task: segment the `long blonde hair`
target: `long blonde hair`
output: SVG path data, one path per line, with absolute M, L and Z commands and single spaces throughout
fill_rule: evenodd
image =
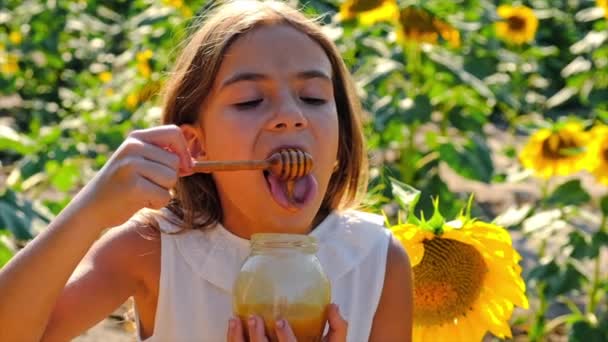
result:
M 298 11 L 281 2 L 244 0 L 223 2 L 212 10 L 199 28 L 195 31 L 179 56 L 164 89 L 163 124 L 197 124 L 199 109 L 211 89 L 225 53 L 232 43 L 241 36 L 260 26 L 279 25 L 288 25 L 307 35 L 322 47 L 331 63 L 333 71 L 333 83 L 339 123 L 339 142 L 336 171 L 331 176 L 326 193 L 317 216 L 324 216 L 333 210 L 353 207 L 358 204 L 359 195 L 367 184 L 367 161 L 360 118 L 360 106 L 355 94 L 353 83 L 334 43 L 323 33 L 319 25 Z M 181 220 L 183 229 L 196 228 L 201 229 L 222 221 L 223 215 L 216 187 L 210 174 L 196 174 L 180 179 L 175 187 L 173 200 L 166 207 Z

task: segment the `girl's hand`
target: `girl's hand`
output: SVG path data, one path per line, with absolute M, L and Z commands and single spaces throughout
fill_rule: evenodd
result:
M 145 207 L 157 209 L 166 205 L 171 198 L 169 190 L 174 187 L 179 177 L 191 174 L 192 160 L 188 151 L 186 141 L 179 127 L 172 124 L 148 129 L 133 131 L 119 147 L 97 175 L 85 188 L 80 196 L 79 203 L 94 212 L 94 219 L 106 226 L 115 226 L 123 223 L 139 210 Z
M 328 335 L 322 340 L 326 342 L 342 342 L 346 341 L 348 324 L 340 314 L 337 305 L 331 304 L 328 311 L 329 331 Z M 254 316 L 248 320 L 248 325 L 246 328 L 250 337 L 249 342 L 268 342 L 269 340 L 266 336 L 264 329 L 264 322 L 260 317 Z M 230 318 L 227 336 L 227 342 L 242 342 L 246 341 L 244 333 L 244 328 L 238 318 Z M 275 329 L 276 334 L 279 342 L 297 342 L 293 332 L 286 320 L 279 320 Z

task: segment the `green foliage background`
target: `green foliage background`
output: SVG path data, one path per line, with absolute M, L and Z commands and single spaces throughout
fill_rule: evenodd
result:
M 465 179 L 492 185 L 526 178 L 521 167 L 507 169 L 495 166 L 500 157 L 517 165 L 517 144 L 536 128 L 570 115 L 589 122 L 608 121 L 608 22 L 594 1 L 574 0 L 539 0 L 522 2 L 534 10 L 541 23 L 532 43 L 514 47 L 497 38 L 494 27 L 497 6 L 503 2 L 484 0 L 427 1 L 413 2 L 460 30 L 461 46 L 426 45 L 419 49 L 398 44 L 394 38 L 395 26 L 387 22 L 365 27 L 355 21 L 339 22 L 335 17 L 341 2 L 336 0 L 314 0 L 294 3 L 311 15 L 321 15 L 328 33 L 335 41 L 354 76 L 366 114 L 366 132 L 371 160 L 371 177 L 367 204 L 372 211 L 383 210 L 393 218 L 401 214 L 390 177 L 423 191 L 417 210 L 430 217 L 432 207 L 431 196 L 439 197 L 442 213 L 451 218 L 465 205 L 468 194 L 450 190 L 443 167 Z M 131 130 L 157 124 L 160 116 L 158 91 L 185 37 L 197 22 L 191 17 L 204 12 L 207 0 L 189 2 L 152 0 L 4 1 L 0 1 L 0 182 L 0 266 L 47 224 L 103 164 Z M 608 338 L 606 298 L 602 293 L 608 291 L 608 280 L 580 271 L 578 266 L 600 256 L 608 241 L 596 228 L 572 232 L 566 246 L 574 251 L 564 260 L 538 251 L 533 265 L 525 270 L 529 294 L 540 300 L 534 309 L 519 316 L 514 322 L 530 339 L 539 340 L 557 326 L 566 326 L 570 339 Z M 523 217 L 507 228 L 520 233 L 525 220 L 545 210 L 557 208 L 566 222 L 575 222 L 582 207 L 604 218 L 599 199 L 590 197 L 577 179 L 548 188 L 547 198 L 533 201 Z M 513 137 L 498 150 L 488 145 L 488 135 L 497 130 Z M 568 314 L 556 321 L 547 311 L 555 302 L 568 306 Z M 488 210 L 478 202 L 473 213 L 489 221 L 503 214 Z M 592 295 L 593 308 L 575 301 L 582 295 Z M 534 232 L 525 232 L 526 238 L 535 239 Z

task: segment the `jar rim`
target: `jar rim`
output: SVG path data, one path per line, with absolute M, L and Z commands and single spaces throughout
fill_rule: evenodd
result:
M 263 249 L 267 248 L 286 249 L 299 249 L 305 251 L 309 251 L 316 252 L 317 248 L 317 239 L 313 236 L 301 234 L 277 233 L 257 233 L 251 235 L 251 245 L 253 249 Z

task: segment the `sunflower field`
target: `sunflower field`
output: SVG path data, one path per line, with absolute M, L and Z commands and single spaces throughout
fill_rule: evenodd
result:
M 370 160 L 370 184 L 363 205 L 366 210 L 385 215 L 388 227 L 406 248 L 414 267 L 414 341 L 608 341 L 608 0 L 543 0 L 515 1 L 465 0 L 294 0 L 290 3 L 323 22 L 326 33 L 335 41 L 353 75 L 365 113 L 364 121 Z M 182 43 L 214 1 L 150 0 L 1 0 L 0 4 L 0 267 L 49 223 L 105 162 L 130 131 L 159 123 L 160 95 L 168 71 Z

